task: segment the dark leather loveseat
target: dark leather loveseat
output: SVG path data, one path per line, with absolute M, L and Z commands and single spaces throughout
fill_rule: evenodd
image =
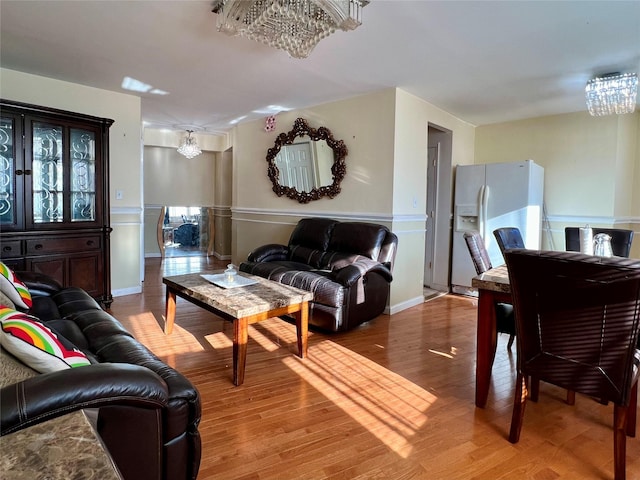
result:
M 386 307 L 398 241 L 396 236 L 384 226 L 370 223 L 356 222 L 342 222 L 325 218 L 306 218 L 299 221 L 290 237 L 288 245 L 272 244 L 264 245 L 251 252 L 246 262 L 241 263 L 239 270 L 312 292 L 315 296 L 311 304 L 309 324 L 319 329 L 333 332 L 349 330 L 381 314 Z
M 201 446 L 198 428 L 201 412 L 199 393 L 187 378 L 164 363 L 134 338 L 113 316 L 102 310 L 96 301 L 78 287 L 63 288 L 47 276 L 26 272 L 17 272 L 18 277 L 27 285 L 33 298 L 33 305 L 28 313 L 71 342 L 91 360 L 91 365 L 40 374 L 6 386 L 0 390 L 0 434 L 5 435 L 78 409 L 97 408 L 97 430 L 125 480 L 192 480 L 197 477 L 201 454 Z

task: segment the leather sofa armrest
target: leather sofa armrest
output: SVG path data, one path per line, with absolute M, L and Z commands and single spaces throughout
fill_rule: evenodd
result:
M 25 271 L 16 272 L 17 278 L 21 280 L 27 287 L 32 295 L 49 296 L 54 294 L 63 288 L 61 284 L 48 275 L 37 272 Z
M 104 363 L 95 365 L 74 368 L 36 376 L 4 387 L 0 391 L 0 403 L 2 407 L 0 414 L 0 436 L 5 435 L 65 414 L 81 409 L 116 405 L 137 407 L 147 409 L 159 409 L 168 405 L 168 391 L 166 383 L 157 374 L 142 366 L 123 364 Z
M 279 244 L 266 244 L 257 248 L 250 253 L 247 261 L 256 262 L 282 261 L 287 260 L 289 249 L 287 246 Z
M 349 287 L 353 285 L 362 277 L 370 273 L 376 273 L 380 275 L 388 282 L 392 282 L 392 274 L 386 266 L 374 260 L 364 258 L 356 261 L 351 264 L 333 272 L 332 276 L 335 281 L 346 287 Z

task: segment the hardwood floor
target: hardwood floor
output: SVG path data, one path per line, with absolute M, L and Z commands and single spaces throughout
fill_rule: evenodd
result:
M 189 377 L 202 395 L 202 457 L 199 479 L 267 480 L 320 479 L 450 479 L 613 479 L 613 408 L 578 394 L 575 407 L 564 404 L 564 391 L 543 383 L 539 403 L 528 402 L 520 443 L 513 445 L 507 441 L 515 376 L 515 345 L 512 354 L 506 348 L 507 336 L 500 336 L 487 409 L 474 408 L 475 331 L 477 299 L 447 295 L 391 316 L 382 316 L 348 333 L 333 335 L 310 332 L 308 357 L 303 360 L 296 356 L 295 326 L 275 318 L 251 326 L 245 380 L 239 388 L 232 384 L 232 325 L 178 298 L 176 322 L 172 336 L 162 333 L 165 297 L 161 276 L 224 268 L 226 263 L 197 256 L 169 259 L 148 259 L 143 294 L 116 298 L 110 311 L 141 341 L 166 362 Z M 627 438 L 627 479 L 640 479 L 640 439 Z

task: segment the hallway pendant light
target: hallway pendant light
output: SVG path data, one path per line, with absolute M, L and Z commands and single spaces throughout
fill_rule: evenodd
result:
M 193 130 L 186 130 L 187 135 L 183 140 L 177 151 L 184 156 L 189 159 L 201 154 L 202 152 L 197 144 L 196 139 L 192 136 Z
M 623 74 L 613 73 L 601 77 L 597 77 L 588 81 L 585 90 L 586 101 L 589 112 L 592 116 L 602 116 L 616 114 L 622 114 L 633 113 L 636 107 L 636 103 L 638 82 L 638 76 L 634 73 Z

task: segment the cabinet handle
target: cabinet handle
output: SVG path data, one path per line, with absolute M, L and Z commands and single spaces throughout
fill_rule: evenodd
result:
M 34 248 L 36 249 L 34 250 L 40 250 L 44 247 L 43 246 L 42 244 L 36 244 Z
M 92 246 L 94 245 L 94 241 L 93 240 L 89 240 L 86 242 L 87 246 Z
M 25 169 L 24 172 L 25 175 L 30 175 L 32 174 L 32 170 L 28 169 Z
M 23 170 L 19 169 L 15 171 L 15 175 L 18 176 L 20 176 L 24 174 Z
M 8 252 L 12 251 L 12 247 L 10 246 L 4 246 L 3 248 L 3 252 Z

